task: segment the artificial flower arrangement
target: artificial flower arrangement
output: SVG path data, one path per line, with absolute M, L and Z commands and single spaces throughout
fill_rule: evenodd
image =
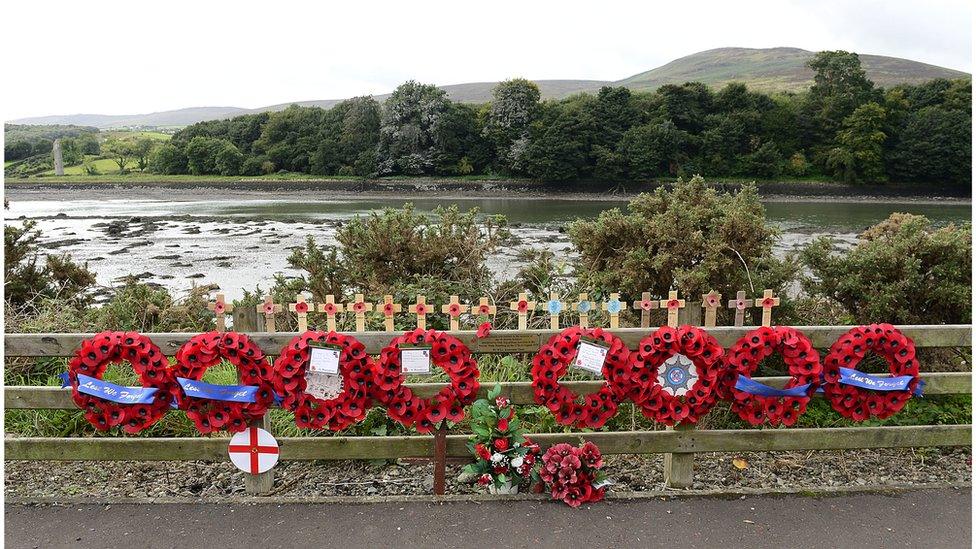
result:
M 542 457 L 542 466 L 535 476 L 537 481 L 544 483 L 549 490 L 553 499 L 561 500 L 575 509 L 585 503 L 601 501 L 609 484 L 603 471 L 603 459 L 598 447 L 593 443 L 588 441 L 577 448 L 567 443 L 562 443 L 551 446 Z
M 531 478 L 534 465 L 540 452 L 540 448 L 525 436 L 510 399 L 501 395 L 501 386 L 496 383 L 495 387 L 489 392 L 486 399 L 479 399 L 471 406 L 470 419 L 473 436 L 467 446 L 477 461 L 464 467 L 464 473 L 478 477 L 476 482 L 481 486 L 487 487 L 491 493 L 506 494 L 515 494 L 523 482 Z

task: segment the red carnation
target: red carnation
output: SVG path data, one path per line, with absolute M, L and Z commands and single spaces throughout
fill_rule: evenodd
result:
M 502 452 L 506 451 L 509 447 L 508 439 L 503 438 L 498 438 L 493 441 L 493 446 L 497 451 Z
M 500 432 L 504 432 L 508 431 L 509 427 L 509 423 L 507 419 L 502 418 L 498 420 L 498 424 L 497 427 Z

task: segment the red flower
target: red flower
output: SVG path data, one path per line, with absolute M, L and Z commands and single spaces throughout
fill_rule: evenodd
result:
M 365 302 L 355 302 L 353 305 L 353 311 L 356 313 L 361 313 L 365 312 Z
M 448 314 L 452 317 L 459 317 L 461 310 L 460 305 L 456 303 L 449 304 Z
M 492 481 L 492 478 L 490 474 L 486 473 L 480 476 L 477 481 L 480 486 L 485 486 L 489 485 Z
M 394 305 L 391 303 L 385 303 L 383 307 L 383 312 L 385 316 L 392 316 L 394 313 Z
M 307 302 L 297 302 L 295 305 L 295 311 L 298 313 L 307 313 L 309 309 L 309 306 Z
M 507 407 L 510 403 L 510 400 L 506 397 L 501 395 L 495 398 L 496 407 L 501 408 Z
M 337 308 L 335 304 L 331 303 L 327 303 L 323 305 L 323 311 L 329 315 L 335 315 L 337 312 Z
M 489 315 L 490 313 L 490 306 L 486 304 L 484 305 L 479 305 L 478 309 L 478 313 L 481 315 Z
M 475 444 L 475 452 L 477 456 L 481 459 L 486 460 L 490 460 L 491 456 L 491 451 L 481 443 Z
M 640 301 L 639 305 L 642 310 L 648 311 L 652 309 L 653 307 L 653 303 L 655 303 L 651 300 L 644 300 Z
M 483 338 L 488 337 L 492 329 L 492 324 L 489 322 L 485 322 L 478 327 L 477 332 L 477 338 Z
M 498 420 L 498 424 L 497 427 L 499 431 L 505 433 L 503 432 L 508 431 L 509 425 L 509 423 L 507 419 L 502 418 Z
M 517 310 L 519 313 L 523 313 L 527 312 L 528 308 L 528 302 L 525 300 L 520 300 L 517 304 Z
M 508 439 L 503 438 L 498 438 L 493 441 L 493 446 L 497 451 L 502 452 L 506 451 L 509 447 Z

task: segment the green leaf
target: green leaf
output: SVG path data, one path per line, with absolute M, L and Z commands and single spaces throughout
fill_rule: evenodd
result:
M 501 386 L 500 384 L 496 382 L 495 386 L 490 390 L 488 394 L 488 398 L 492 400 L 499 396 L 501 392 Z

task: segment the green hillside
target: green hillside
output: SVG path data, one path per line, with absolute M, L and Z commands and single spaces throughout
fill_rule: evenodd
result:
M 715 87 L 720 87 L 732 81 L 742 82 L 754 89 L 767 92 L 784 91 L 803 91 L 812 85 L 813 71 L 805 65 L 816 53 L 796 48 L 777 48 L 761 49 L 739 48 L 720 48 L 701 52 L 680 58 L 660 67 L 627 78 L 616 83 L 637 90 L 652 90 L 666 84 L 680 84 L 690 81 L 699 81 Z M 904 83 L 917 84 L 936 78 L 954 79 L 971 77 L 967 73 L 905 59 L 872 55 L 859 55 L 868 77 L 877 85 L 885 88 Z

